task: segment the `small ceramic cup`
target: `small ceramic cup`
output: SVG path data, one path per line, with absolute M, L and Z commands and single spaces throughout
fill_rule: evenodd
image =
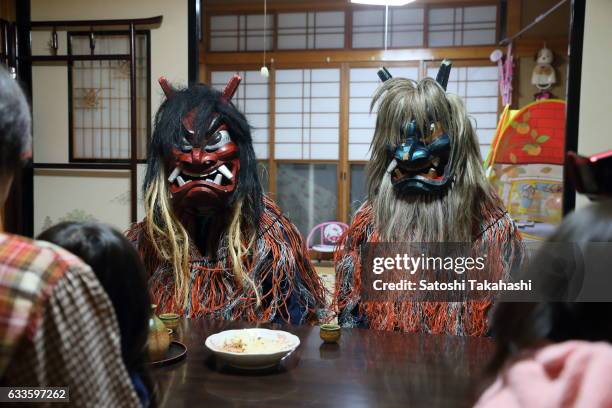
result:
M 337 343 L 341 336 L 341 329 L 339 325 L 335 324 L 324 324 L 320 326 L 320 338 L 326 343 Z
M 170 329 L 174 330 L 178 327 L 180 320 L 180 315 L 179 315 L 175 313 L 165 313 L 158 316 L 162 321 L 167 328 Z

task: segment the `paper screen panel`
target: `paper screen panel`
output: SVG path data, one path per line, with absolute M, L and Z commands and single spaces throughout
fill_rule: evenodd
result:
M 274 19 L 273 15 L 268 15 L 264 21 L 264 14 L 250 14 L 248 15 L 213 15 L 210 19 L 210 51 L 260 51 L 264 50 L 264 36 L 265 38 L 265 47 L 267 50 L 271 49 L 272 41 Z
M 354 10 L 352 18 L 352 48 L 384 48 L 384 21 L 385 17 L 383 9 L 374 9 L 372 10 Z
M 389 14 L 388 41 L 388 46 L 396 48 L 411 47 L 419 47 L 423 46 L 424 40 L 424 9 L 420 8 L 391 8 Z
M 130 60 L 96 60 L 94 61 L 74 61 L 71 70 L 71 86 L 70 91 L 72 114 L 72 158 L 78 160 L 128 160 L 130 156 L 131 127 L 130 82 Z M 145 159 L 149 128 L 148 105 L 148 97 L 150 90 L 148 79 L 147 50 L 147 37 L 139 34 L 136 39 L 136 83 L 138 159 Z M 108 37 L 97 35 L 95 53 L 116 54 L 125 54 L 125 40 L 128 36 L 113 35 Z M 72 36 L 72 54 L 89 54 L 89 40 L 87 36 Z
M 246 116 L 252 129 L 253 145 L 257 159 L 263 160 L 268 158 L 269 128 L 268 119 L 269 109 L 268 78 L 261 76 L 259 71 L 250 70 L 248 71 L 215 71 L 211 72 L 211 85 L 218 90 L 222 91 L 229 80 L 236 73 L 242 77 L 242 81 L 236 93 L 232 99 L 233 104 Z
M 497 5 L 485 5 L 483 6 L 456 7 L 440 8 L 431 8 L 429 11 L 429 25 L 428 38 L 430 47 L 455 46 L 484 45 L 496 43 L 497 15 Z
M 278 13 L 278 30 L 277 45 L 278 49 L 323 49 L 344 48 L 344 11 L 331 11 L 328 12 Z
M 463 100 L 478 137 L 482 154 L 484 158 L 488 152 L 497 126 L 499 98 L 499 91 L 497 79 L 498 71 L 497 67 L 491 66 L 473 66 L 471 67 L 454 67 L 453 66 L 446 91 L 459 95 Z M 437 75 L 438 67 L 431 67 L 427 69 L 427 75 L 433 78 Z
M 275 159 L 316 160 L 339 160 L 339 113 L 340 73 L 339 69 L 289 69 L 291 70 L 276 70 L 275 99 Z
M 424 43 L 424 9 L 412 7 L 389 7 L 387 41 L 387 47 L 394 48 L 422 47 Z M 384 48 L 385 24 L 385 13 L 384 8 L 381 9 L 357 10 L 353 11 L 353 30 L 352 35 L 353 39 L 352 44 L 353 48 Z
M 350 161 L 356 161 L 369 160 L 370 155 L 369 150 L 370 145 L 374 132 L 376 121 L 376 112 L 370 113 L 370 105 L 375 91 L 381 83 L 377 75 L 378 68 L 350 68 L 349 102 L 349 136 L 348 157 Z M 418 79 L 418 67 L 389 67 L 389 70 L 394 77 L 401 77 L 416 80 Z

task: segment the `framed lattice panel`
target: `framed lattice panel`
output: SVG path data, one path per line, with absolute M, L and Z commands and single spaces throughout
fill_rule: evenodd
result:
M 348 140 L 348 157 L 349 161 L 367 161 L 370 157 L 370 145 L 374 134 L 376 122 L 376 111 L 370 113 L 370 105 L 374 94 L 381 83 L 377 74 L 378 68 L 355 67 L 349 69 L 349 117 Z M 419 80 L 419 70 L 418 66 L 389 66 L 390 71 L 394 77 L 399 77 L 416 80 Z
M 433 7 L 429 9 L 428 19 L 429 23 L 428 30 L 429 46 L 432 47 L 471 46 L 478 45 L 490 45 L 496 43 L 498 26 L 499 12 L 496 4 L 487 4 L 474 6 L 442 7 Z
M 74 162 L 128 162 L 131 156 L 130 135 L 131 114 L 130 103 L 131 94 L 130 83 L 130 47 L 128 31 L 92 33 L 88 32 L 68 32 L 68 54 L 74 58 L 69 63 L 68 77 L 69 87 L 69 161 Z M 137 141 L 137 155 L 139 160 L 145 160 L 147 146 L 150 134 L 150 36 L 148 31 L 137 31 L 135 46 L 136 76 Z
M 261 76 L 259 70 L 240 70 L 236 71 L 211 71 L 210 84 L 221 92 L 232 76 L 237 73 L 242 77 L 242 82 L 232 100 L 234 104 L 246 117 L 252 128 L 253 145 L 257 159 L 262 160 L 268 159 L 269 135 L 269 125 L 268 78 Z
M 279 50 L 316 49 L 337 49 L 344 48 L 345 36 L 345 15 L 344 11 L 321 11 L 319 12 L 279 13 L 277 17 L 278 24 L 277 35 L 277 47 Z
M 275 128 L 274 159 L 285 160 L 339 160 L 340 128 L 340 70 L 336 68 L 319 68 L 315 69 L 276 69 L 275 98 Z
M 499 88 L 497 79 L 498 68 L 486 62 L 472 62 L 468 64 L 457 63 L 452 68 L 448 84 L 447 91 L 461 97 L 464 102 L 467 111 L 478 137 L 482 158 L 486 157 L 489 151 L 497 125 L 499 112 Z M 438 62 L 427 65 L 426 75 L 434 79 L 438 71 Z
M 269 13 L 264 21 L 264 14 L 253 14 L 239 15 L 235 14 L 233 15 L 211 15 L 209 24 L 210 30 L 208 50 L 216 52 L 262 51 L 264 48 L 264 36 L 266 41 L 265 47 L 269 51 L 272 47 L 274 28 L 274 16 Z

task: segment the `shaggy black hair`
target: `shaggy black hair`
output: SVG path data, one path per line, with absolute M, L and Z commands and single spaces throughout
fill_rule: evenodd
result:
M 0 64 L 0 173 L 12 173 L 21 167 L 24 153 L 30 148 L 31 138 L 31 128 L 30 109 L 23 92 L 19 85 Z
M 225 124 L 233 142 L 237 144 L 239 149 L 240 167 L 237 186 L 227 206 L 231 206 L 242 198 L 243 204 L 243 218 L 253 230 L 256 230 L 263 208 L 263 194 L 257 171 L 257 163 L 253 147 L 250 127 L 244 115 L 230 102 L 225 102 L 220 92 L 205 84 L 195 84 L 187 88 L 175 90 L 174 94 L 162 103 L 155 116 L 154 129 L 149 148 L 147 169 L 142 191 L 146 192 L 159 173 L 164 171 L 165 160 L 169 159 L 173 147 L 178 148 L 182 139 L 187 133 L 181 122 L 181 118 L 197 106 L 199 111 L 194 122 L 194 128 L 196 132 L 194 146 L 201 145 L 214 114 L 219 114 L 221 122 Z
M 153 403 L 155 407 L 154 385 L 149 372 L 146 351 L 146 346 L 149 330 L 149 320 L 151 309 L 147 281 L 147 275 L 139 254 L 131 243 L 122 233 L 107 225 L 95 223 L 63 222 L 51 227 L 40 234 L 36 239 L 47 241 L 62 247 L 80 258 L 90 266 L 113 304 L 120 330 L 123 361 L 130 375 L 138 374 L 148 390 Z

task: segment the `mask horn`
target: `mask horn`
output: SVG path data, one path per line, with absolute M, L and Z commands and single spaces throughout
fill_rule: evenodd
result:
M 438 82 L 442 87 L 445 91 L 446 91 L 449 78 L 452 65 L 452 61 L 445 59 L 444 59 L 441 64 L 438 72 L 436 78 L 436 82 Z
M 377 73 L 377 74 L 382 82 L 384 82 L 392 78 L 392 76 L 386 67 L 382 67 Z
M 173 88 L 164 76 L 161 76 L 158 80 L 159 83 L 167 99 L 169 99 L 173 97 L 175 92 L 174 88 Z
M 242 79 L 238 74 L 234 74 L 230 80 L 229 80 L 222 93 L 225 101 L 228 102 L 230 101 L 236 92 L 240 83 Z

